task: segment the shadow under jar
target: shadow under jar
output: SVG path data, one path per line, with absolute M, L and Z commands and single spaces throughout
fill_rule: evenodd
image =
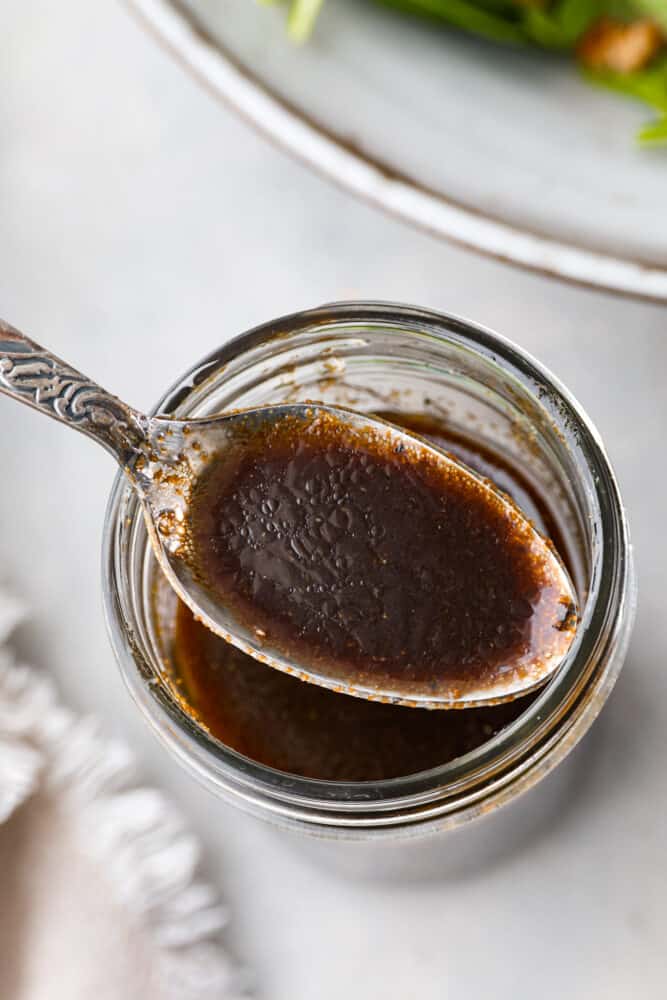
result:
M 155 411 L 179 417 L 195 417 L 264 404 L 313 399 L 380 414 L 436 437 L 511 493 L 526 513 L 544 526 L 570 569 L 581 604 L 581 622 L 575 643 L 558 673 L 541 692 L 496 708 L 438 711 L 371 704 L 316 688 L 250 660 L 201 628 L 178 602 L 156 568 L 138 504 L 121 474 L 115 482 L 107 513 L 104 549 L 104 591 L 111 638 L 126 683 L 150 723 L 175 756 L 208 788 L 254 814 L 286 828 L 342 839 L 374 840 L 450 830 L 513 799 L 548 773 L 580 739 L 603 705 L 621 668 L 633 620 L 635 589 L 626 520 L 615 480 L 598 435 L 579 406 L 549 373 L 509 342 L 468 322 L 424 310 L 380 303 L 344 303 L 280 318 L 231 341 L 187 373 L 166 395 Z

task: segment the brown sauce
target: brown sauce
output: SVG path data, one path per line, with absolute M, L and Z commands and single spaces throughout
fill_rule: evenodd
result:
M 198 572 L 205 585 L 270 647 L 278 649 L 290 663 L 305 664 L 331 677 L 381 690 L 449 692 L 492 684 L 510 663 L 533 662 L 545 648 L 545 637 L 568 619 L 569 605 L 547 560 L 533 543 L 532 528 L 493 491 L 451 463 L 445 464 L 431 452 L 355 430 L 333 417 L 288 418 L 249 435 L 237 454 L 214 461 L 197 484 L 192 501 L 193 549 Z
M 533 696 L 495 707 L 444 712 L 435 712 L 375 703 L 327 691 L 271 669 L 239 651 L 198 623 L 183 604 L 177 610 L 172 658 L 180 689 L 196 717 L 216 738 L 239 753 L 281 771 L 324 780 L 369 781 L 416 773 L 452 760 L 487 741 L 524 711 Z M 529 517 L 560 546 L 560 539 L 547 502 L 522 472 L 499 456 L 471 442 L 452 437 L 440 426 L 420 418 L 399 417 L 401 424 L 429 436 L 509 493 Z M 402 647 L 394 661 L 402 666 Z M 388 415 L 398 424 L 397 415 Z

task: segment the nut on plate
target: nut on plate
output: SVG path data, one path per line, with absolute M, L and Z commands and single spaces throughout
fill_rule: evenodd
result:
M 630 73 L 644 68 L 658 53 L 665 43 L 665 39 L 658 25 L 650 19 L 642 19 L 627 24 L 608 17 L 604 17 L 597 20 L 584 35 L 579 43 L 577 50 L 581 62 L 590 69 L 599 70 L 608 70 L 620 73 Z

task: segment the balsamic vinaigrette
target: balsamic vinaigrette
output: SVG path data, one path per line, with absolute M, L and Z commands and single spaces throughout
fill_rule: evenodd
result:
M 331 678 L 379 691 L 396 690 L 406 694 L 425 690 L 452 698 L 494 683 L 512 665 L 528 671 L 548 646 L 555 626 L 566 633 L 571 623 L 570 603 L 526 520 L 481 482 L 427 450 L 353 428 L 333 416 L 311 418 L 287 417 L 275 424 L 250 429 L 241 447 L 210 464 L 194 488 L 191 504 L 191 556 L 200 582 L 232 611 L 235 617 L 291 663 L 304 663 Z
M 178 603 L 171 659 L 179 689 L 193 715 L 220 741 L 245 756 L 282 771 L 316 779 L 340 781 L 373 781 L 412 774 L 446 763 L 484 743 L 519 716 L 536 696 L 531 694 L 502 705 L 446 712 L 418 710 L 347 697 L 304 682 L 265 666 L 224 641 L 195 620 L 187 606 Z M 546 499 L 523 471 L 475 442 L 452 436 L 443 426 L 429 418 L 383 413 L 391 421 L 424 435 L 481 474 L 492 479 L 554 543 L 564 557 L 568 554 Z

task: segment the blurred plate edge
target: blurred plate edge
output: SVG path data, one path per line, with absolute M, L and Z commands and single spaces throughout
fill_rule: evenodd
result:
M 125 0 L 127 6 L 150 32 L 205 87 L 275 143 L 334 182 L 397 217 L 431 233 L 494 258 L 573 283 L 660 302 L 667 301 L 667 268 L 600 253 L 552 239 L 548 236 L 513 227 L 471 207 L 450 200 L 389 168 L 325 129 L 263 85 L 196 22 L 191 12 L 175 0 Z

